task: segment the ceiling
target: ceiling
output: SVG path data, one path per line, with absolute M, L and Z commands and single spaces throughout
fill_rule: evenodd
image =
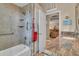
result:
M 43 9 L 48 10 L 52 9 L 56 7 L 56 4 L 54 3 L 40 3 L 40 5 Z
M 39 3 L 39 4 L 43 9 L 48 10 L 55 8 L 56 8 L 56 3 Z M 20 7 L 24 7 L 26 5 L 30 3 L 13 3 L 16 5 Z M 72 5 L 76 4 L 74 3 L 75 4 L 70 4 Z
M 55 3 L 39 3 L 40 6 L 46 10 L 48 10 L 54 8 L 55 8 Z M 16 5 L 20 7 L 24 7 L 26 5 L 30 3 L 13 3 Z
M 20 7 L 23 7 L 29 3 L 13 3 L 16 5 Z

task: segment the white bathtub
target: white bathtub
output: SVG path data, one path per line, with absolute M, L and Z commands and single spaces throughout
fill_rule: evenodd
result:
M 23 44 L 19 44 L 19 45 L 13 47 L 0 51 L 0 56 L 30 56 L 31 54 L 31 50 L 30 50 L 28 46 L 27 48 L 27 46 Z

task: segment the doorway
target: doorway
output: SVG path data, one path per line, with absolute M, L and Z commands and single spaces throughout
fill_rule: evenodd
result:
M 53 55 L 54 51 L 55 53 L 57 49 L 58 50 L 60 46 L 60 39 L 59 41 L 60 35 L 60 29 L 59 31 L 60 27 L 59 20 L 60 22 L 59 18 L 60 20 L 60 12 L 58 11 L 59 12 L 55 11 L 57 12 L 47 14 L 46 18 L 47 22 L 46 28 L 47 26 L 47 31 L 45 32 L 47 32 L 46 45 L 46 50 L 50 52 L 47 52 L 47 54 L 49 54 Z

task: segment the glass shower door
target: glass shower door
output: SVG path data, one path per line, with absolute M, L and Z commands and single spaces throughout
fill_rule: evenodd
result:
M 25 23 L 25 35 L 26 39 L 25 37 L 26 41 L 26 45 L 30 47 L 31 49 L 32 45 L 32 14 L 30 12 L 24 17 L 26 17 L 25 20 L 26 18 Z

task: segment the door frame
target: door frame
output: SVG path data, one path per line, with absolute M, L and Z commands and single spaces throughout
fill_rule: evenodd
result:
M 61 11 L 60 10 L 57 10 L 57 8 L 51 9 L 50 10 L 47 10 L 46 17 L 47 17 L 47 15 L 51 15 L 51 14 L 59 13 L 59 47 L 61 47 Z M 46 36 L 48 33 L 46 32 Z M 47 28 L 46 28 L 47 31 Z M 46 21 L 47 22 L 47 20 Z M 48 27 L 46 26 L 46 27 Z M 47 18 L 46 18 L 47 19 Z M 47 23 L 48 24 L 48 23 Z

